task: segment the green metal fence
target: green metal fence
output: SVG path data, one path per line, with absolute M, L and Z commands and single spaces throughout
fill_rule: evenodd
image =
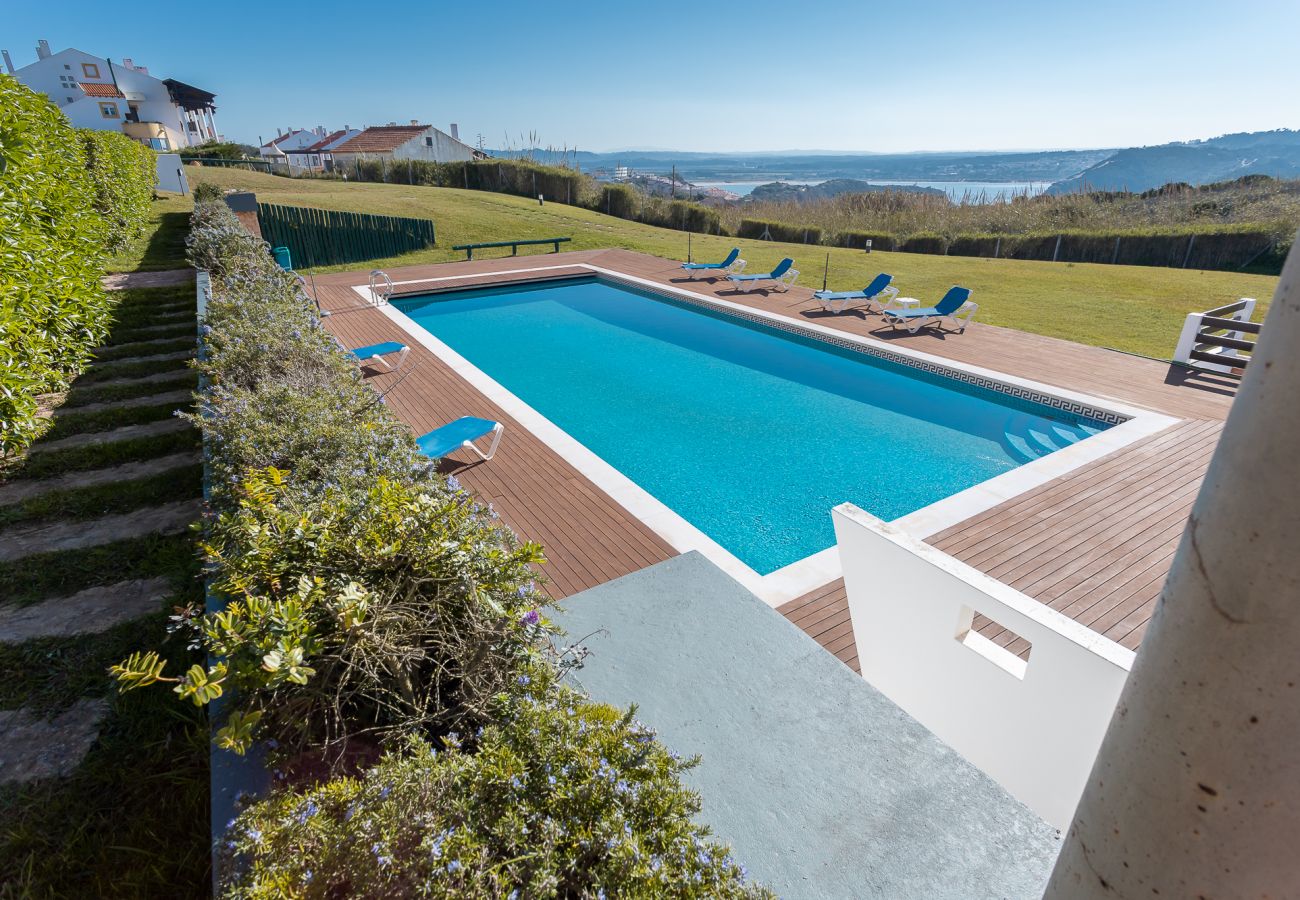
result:
M 272 205 L 258 203 L 258 218 L 263 238 L 273 246 L 289 247 L 295 267 L 310 267 L 341 264 L 391 257 L 432 246 L 435 242 L 435 227 L 431 220 L 342 212 L 306 207 Z

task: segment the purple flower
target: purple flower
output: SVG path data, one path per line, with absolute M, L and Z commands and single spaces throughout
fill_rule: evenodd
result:
M 537 625 L 540 620 L 539 610 L 531 609 L 520 618 L 522 623 L 530 626 Z
M 521 686 L 527 686 L 530 682 L 530 678 L 526 675 L 520 674 L 517 679 L 517 683 Z

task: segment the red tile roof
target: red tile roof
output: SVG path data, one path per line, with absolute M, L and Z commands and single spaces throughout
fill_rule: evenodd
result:
M 333 142 L 344 136 L 347 132 L 344 130 L 337 130 L 322 138 L 315 143 L 305 148 L 289 152 L 297 154 L 308 153 L 318 153 L 322 151 L 326 148 Z
M 124 95 L 115 84 L 89 83 L 78 83 L 84 93 L 89 96 L 107 98 L 125 99 Z
M 382 152 L 394 150 L 432 127 L 418 124 L 402 126 L 383 126 L 367 128 L 359 134 L 335 148 L 332 152 L 345 153 Z
M 268 148 L 276 146 L 282 142 L 296 135 L 304 132 L 304 129 L 297 129 L 286 133 L 262 145 L 263 148 Z

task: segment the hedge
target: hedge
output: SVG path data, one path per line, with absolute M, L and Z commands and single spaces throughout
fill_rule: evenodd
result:
M 119 142 L 86 136 L 71 127 L 53 103 L 6 75 L 0 75 L 0 236 L 0 365 L 0 453 L 23 450 L 40 430 L 37 395 L 63 389 L 88 363 L 91 351 L 107 334 L 112 304 L 99 284 L 108 247 L 134 235 L 146 216 L 148 196 L 140 192 L 136 159 L 153 159 L 151 152 L 139 145 L 129 148 Z M 95 159 L 88 161 L 87 146 L 96 147 Z
M 107 246 L 110 251 L 116 251 L 127 245 L 142 232 L 148 220 L 149 208 L 156 182 L 156 157 L 139 143 L 119 133 L 82 129 L 81 134 L 86 146 L 87 163 L 95 186 L 95 208 L 105 220 L 108 230 Z
M 270 881 L 308 896 L 405 896 L 417 879 L 428 896 L 504 895 L 513 887 L 531 896 L 649 896 L 687 884 L 703 884 L 712 896 L 763 896 L 692 818 L 699 800 L 680 780 L 693 761 L 676 759 L 630 713 L 597 703 L 560 684 L 569 658 L 545 614 L 549 601 L 534 583 L 541 548 L 519 541 L 451 477 L 443 477 L 326 330 L 293 275 L 280 270 L 222 201 L 197 205 L 189 241 L 191 259 L 214 277 L 204 331 L 206 384 L 195 419 L 208 449 L 211 512 L 203 545 L 212 592 L 225 608 L 182 618 L 181 627 L 208 654 L 209 666 L 170 673 L 156 652 L 134 654 L 112 669 L 123 690 L 168 682 L 180 699 L 202 706 L 225 695 L 214 740 L 239 753 L 259 743 L 283 777 L 242 811 L 225 834 L 222 896 L 259 898 Z M 536 853 L 519 852 L 539 839 L 546 845 Z
M 865 250 L 869 240 L 873 250 L 884 251 L 894 250 L 895 240 L 893 235 L 881 232 L 861 231 L 843 231 L 835 234 L 832 240 L 832 245 L 838 247 Z
M 946 240 L 941 235 L 930 232 L 920 232 L 908 236 L 897 241 L 895 249 L 903 252 L 918 253 L 924 253 L 942 255 L 946 253 L 948 248 Z
M 820 227 L 807 227 L 788 223 L 749 219 L 742 219 L 737 231 L 737 237 L 757 239 L 770 239 L 774 241 L 794 243 L 815 244 L 821 243 L 823 232 Z

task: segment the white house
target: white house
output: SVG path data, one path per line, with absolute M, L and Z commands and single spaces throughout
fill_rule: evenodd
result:
M 459 140 L 456 125 L 451 125 L 451 135 L 431 125 L 420 124 L 414 120 L 408 125 L 397 125 L 393 123 L 383 126 L 369 127 L 334 147 L 331 152 L 334 168 L 346 171 L 346 167 L 359 161 L 382 159 L 390 161 L 420 160 L 435 162 L 470 161 L 487 157 L 485 153 Z
M 159 79 L 127 57 L 120 64 L 71 48 L 52 53 L 47 40 L 40 40 L 36 46 L 37 61 L 15 70 L 8 50 L 2 52 L 7 71 L 23 84 L 50 97 L 74 126 L 120 132 L 157 150 L 175 150 L 219 139 L 214 117 L 214 94 L 173 79 Z
M 259 147 L 259 153 L 262 158 L 272 162 L 288 163 L 287 154 L 291 151 L 301 150 L 319 141 L 322 135 L 316 131 L 291 128 L 283 132 L 277 131 L 277 137 Z
M 315 132 L 319 137 L 315 142 L 305 147 L 285 151 L 285 156 L 291 173 L 306 172 L 327 172 L 333 170 L 332 150 L 351 138 L 361 133 L 360 129 L 345 128 L 329 133 L 322 127 L 318 127 Z

